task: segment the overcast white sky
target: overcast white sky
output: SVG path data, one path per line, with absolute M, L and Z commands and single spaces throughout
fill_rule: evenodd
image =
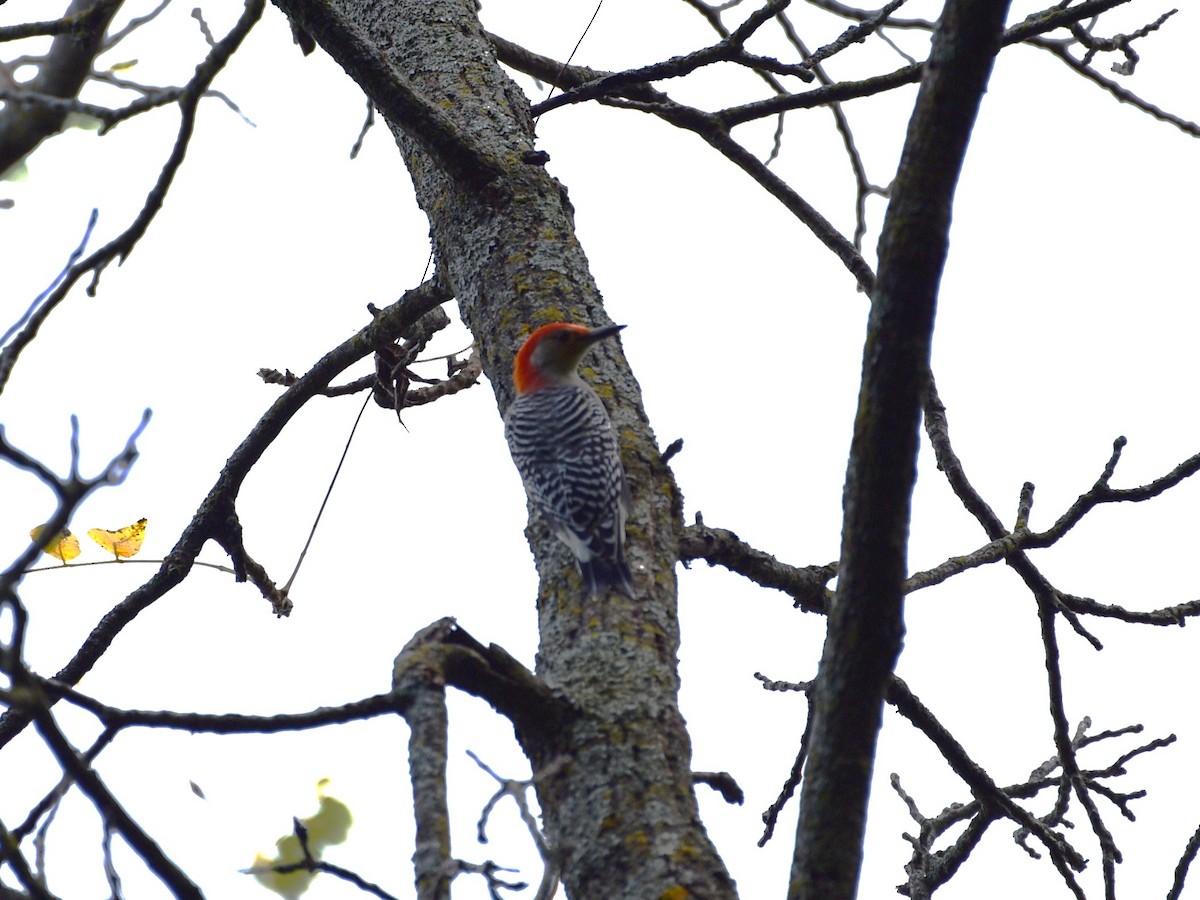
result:
M 95 473 L 122 445 L 146 406 L 155 412 L 128 483 L 91 497 L 71 525 L 77 533 L 150 519 L 143 557 L 167 553 L 235 446 L 278 393 L 254 377 L 260 366 L 300 372 L 367 322 L 366 303 L 386 304 L 422 279 L 429 232 L 386 128 L 374 128 L 358 161 L 347 159 L 366 110 L 363 95 L 322 52 L 302 58 L 273 7 L 217 84 L 256 125 L 252 128 L 215 99 L 204 103 L 189 157 L 157 221 L 123 267 L 106 270 L 95 300 L 76 290 L 22 357 L 0 403 L 0 419 L 11 442 L 65 472 L 71 413 L 80 416 L 85 473 Z M 960 185 L 933 360 L 957 449 L 982 494 L 1011 522 L 1022 481 L 1038 485 L 1032 525 L 1044 529 L 1097 477 L 1119 433 L 1130 439 L 1114 485 L 1143 483 L 1196 452 L 1198 142 L 1112 99 L 1033 48 L 1011 48 L 999 60 Z M 682 436 L 687 445 L 673 463 L 688 509 L 792 564 L 824 563 L 838 556 L 841 488 L 856 394 L 866 303 L 841 265 L 774 201 L 695 138 L 639 114 L 586 105 L 545 115 L 538 136 L 576 208 L 579 233 L 635 371 L 661 445 Z M 296 712 L 386 691 L 393 657 L 416 630 L 445 614 L 532 666 L 536 649 L 535 576 L 524 534 L 525 503 L 487 383 L 406 414 L 407 433 L 386 410 L 369 409 L 293 593 L 294 614 L 278 621 L 253 588 L 204 569 L 130 625 L 79 688 L 116 706 L 221 712 Z M 403 723 L 387 720 L 304 734 L 250 739 L 129 731 L 103 754 L 98 769 L 128 808 L 213 897 L 271 897 L 238 871 L 315 806 L 315 781 L 326 776 L 357 818 L 349 840 L 329 857 L 403 897 L 410 891 L 411 815 Z M 763 693 L 752 673 L 799 681 L 815 674 L 824 622 L 726 572 L 699 566 L 680 574 L 682 705 L 692 730 L 696 770 L 729 770 L 748 793 L 745 807 L 730 808 L 701 786 L 705 820 L 746 898 L 783 896 L 796 813 L 790 805 L 773 842 L 760 851 L 761 817 L 791 767 L 805 715 L 800 697 Z M 992 566 L 912 597 L 900 674 L 1001 784 L 1021 781 L 1053 752 L 1034 603 L 1010 571 Z M 1125 790 L 1148 788 L 1135 827 L 1101 807 L 1127 857 L 1117 876 L 1127 896 L 1162 895 L 1197 817 L 1196 629 L 1150 630 L 1096 622 L 1102 653 L 1063 633 L 1068 716 L 1107 729 L 1143 722 L 1147 738 L 1178 733 L 1177 745 L 1131 763 Z M 0 187 L 17 205 L 0 213 L 0 323 L 8 325 L 59 270 L 97 207 L 96 247 L 128 225 L 171 146 L 178 117 L 169 110 L 127 122 L 102 140 L 80 130 L 51 141 L 30 159 L 28 179 Z M 1100 510 L 1037 561 L 1061 589 L 1143 609 L 1196 597 L 1195 483 L 1145 505 Z M 282 583 L 294 564 L 362 399 L 316 401 L 293 422 L 247 483 L 238 504 L 250 551 Z M 451 786 L 457 855 L 517 866 L 536 884 L 538 869 L 519 822 L 502 803 L 484 848 L 473 843 L 475 822 L 494 785 L 464 755 L 468 747 L 508 777 L 529 772 L 506 724 L 478 700 L 453 699 Z M 891 711 L 885 713 L 862 897 L 892 896 L 909 852 L 899 833 L 916 828 L 886 780 L 895 771 L 927 815 L 969 797 L 923 739 Z M 26 659 L 46 675 L 65 664 L 100 617 L 154 570 L 129 564 L 30 575 L 21 590 L 31 615 Z M 711 43 L 709 27 L 682 3 L 608 0 L 575 61 L 608 70 L 645 63 Z M 852 180 L 827 111 L 791 113 L 777 170 L 844 231 L 852 230 Z M 1200 119 L 1191 71 L 1198 12 L 1189 8 L 1138 46 L 1143 59 L 1128 88 L 1185 118 Z M 923 447 L 909 558 L 913 572 L 977 548 L 986 538 L 953 498 Z M 1016 849 L 1001 824 L 943 897 L 1065 896 L 1051 866 Z M 592 2 L 488 2 L 482 12 L 487 28 L 558 59 L 568 54 L 593 10 Z M 52 827 L 50 889 L 70 898 L 101 895 L 100 834 L 94 814 L 73 794 Z M 102 61 L 140 60 L 127 75 L 154 83 L 185 80 L 206 48 L 184 4 Z M 846 107 L 874 182 L 890 181 L 915 88 Z M 10 828 L 51 785 L 57 769 L 30 733 L 2 751 L 0 817 Z M 36 479 L 0 467 L 0 558 L 15 559 L 54 501 Z M 723 70 L 667 87 L 674 97 L 712 107 L 763 95 L 755 78 Z M 890 70 L 902 61 L 875 40 L 829 62 L 836 77 Z M 127 897 L 164 896 L 135 860 L 120 855 Z M 1132 30 L 1166 10 L 1139 0 L 1099 30 Z M 795 11 L 812 47 L 837 37 L 839 22 Z M 1098 892 L 1100 856 L 1077 814 L 1074 836 L 1092 861 L 1083 881 Z M 769 152 L 772 121 L 736 132 L 760 156 Z M 44 2 L 5 4 L 3 22 L 48 17 Z M 76 743 L 97 733 L 87 716 L 59 710 Z M 233 23 L 237 3 L 204 9 L 218 37 Z M 361 895 L 325 877 L 307 895 L 321 900 Z M 457 351 L 470 340 L 456 323 L 430 352 Z M 874 198 L 866 246 L 872 262 L 884 201 Z M 456 898 L 486 897 L 479 879 L 460 879 Z M 936 15 L 934 4 L 914 4 L 908 15 Z

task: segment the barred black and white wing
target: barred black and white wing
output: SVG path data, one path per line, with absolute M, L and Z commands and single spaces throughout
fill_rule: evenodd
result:
M 576 384 L 554 385 L 518 397 L 507 411 L 505 432 L 515 462 L 535 511 L 547 520 L 557 537 L 570 548 L 578 561 L 583 579 L 594 596 L 612 589 L 631 597 L 635 596 L 630 571 L 624 557 L 625 523 L 631 505 L 616 438 L 605 408 L 593 390 L 582 382 Z

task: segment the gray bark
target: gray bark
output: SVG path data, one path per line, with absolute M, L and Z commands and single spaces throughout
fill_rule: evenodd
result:
M 547 838 L 560 857 L 564 884 L 572 898 L 733 897 L 734 885 L 699 820 L 690 767 L 691 745 L 677 704 L 679 639 L 675 573 L 681 527 L 678 491 L 661 457 L 642 405 L 639 388 L 616 340 L 589 354 L 595 385 L 613 418 L 633 496 L 627 551 L 640 597 L 590 600 L 567 551 L 535 520 L 527 531 L 541 580 L 537 601 L 540 635 L 536 674 L 571 712 L 562 728 L 516 727 L 535 772 L 553 761 L 569 760 L 537 785 Z M 387 117 L 412 177 L 418 201 L 429 217 L 439 274 L 457 298 L 462 317 L 481 347 L 484 372 L 494 386 L 501 413 L 513 398 L 511 366 L 517 348 L 533 326 L 558 319 L 596 326 L 609 322 L 574 229 L 566 194 L 535 157 L 529 102 L 498 65 L 470 0 L 394 0 L 390 2 L 277 0 L 346 69 Z M 518 604 L 527 600 L 500 587 L 498 601 Z

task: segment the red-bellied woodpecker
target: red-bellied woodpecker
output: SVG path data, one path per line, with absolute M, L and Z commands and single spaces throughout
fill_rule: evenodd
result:
M 545 325 L 534 331 L 519 350 L 514 365 L 514 383 L 518 394 L 505 415 L 505 435 L 533 508 L 547 521 L 557 538 L 573 551 L 584 581 L 593 597 L 613 589 L 631 598 L 635 596 L 630 570 L 624 558 L 625 525 L 631 502 L 617 443 L 608 414 L 596 393 L 580 377 L 577 370 L 582 357 L 593 344 L 616 334 L 624 325 L 589 329 L 580 325 L 559 322 Z

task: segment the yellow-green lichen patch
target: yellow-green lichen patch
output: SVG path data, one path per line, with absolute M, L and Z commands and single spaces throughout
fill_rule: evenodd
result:
M 628 835 L 624 838 L 623 842 L 627 849 L 633 852 L 640 853 L 644 853 L 649 849 L 650 841 L 646 833 L 642 830 L 638 830 Z

